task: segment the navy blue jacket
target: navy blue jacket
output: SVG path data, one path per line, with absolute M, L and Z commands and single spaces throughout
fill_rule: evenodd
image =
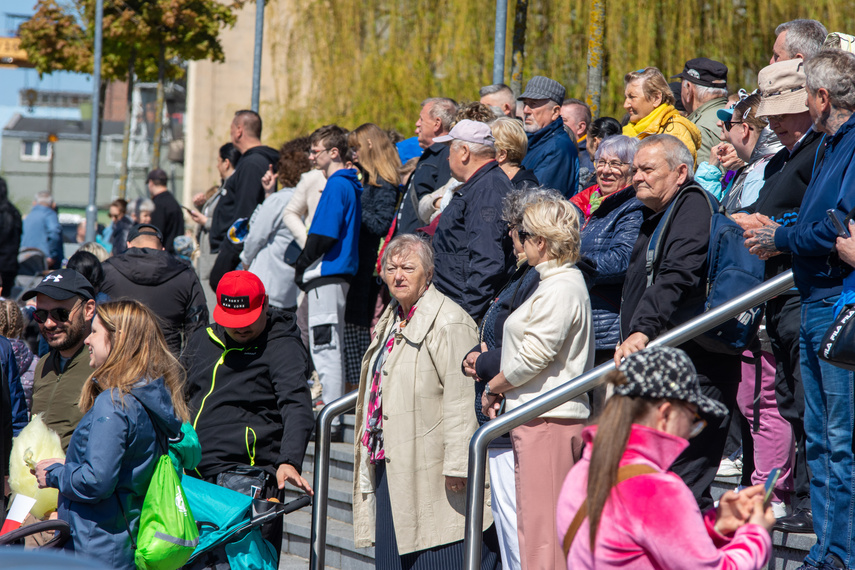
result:
M 130 395 L 121 396 L 117 390 L 102 392 L 96 399 L 91 409 L 83 416 L 71 438 L 65 463 L 47 467 L 47 485 L 59 489 L 58 516 L 71 525 L 72 539 L 67 548 L 96 559 L 113 568 L 134 570 L 134 556 L 125 520 L 119 508 L 119 500 L 135 537 L 138 531 L 140 511 L 153 473 L 160 456 L 167 451 L 166 437 L 175 437 L 180 433 L 181 422 L 175 415 L 171 399 L 163 378 L 134 386 Z
M 0 377 L 8 383 L 11 402 L 12 426 L 14 436 L 17 436 L 21 430 L 29 423 L 29 414 L 25 395 L 21 381 L 20 373 L 14 353 L 12 345 L 5 337 L 0 336 Z
M 821 163 L 817 168 L 806 191 L 795 225 L 777 228 L 774 238 L 776 247 L 781 251 L 793 253 L 793 275 L 803 301 L 808 302 L 824 299 L 842 293 L 842 278 L 852 269 L 841 261 L 832 250 L 836 241 L 837 233 L 826 213 L 828 209 L 837 209 L 841 220 L 855 207 L 855 169 L 852 165 L 855 158 L 855 113 L 833 135 L 826 138 L 826 149 Z
M 532 171 L 542 185 L 556 190 L 566 197 L 570 197 L 578 193 L 579 173 L 579 162 L 578 153 L 575 142 L 570 139 L 563 126 L 563 121 L 560 117 L 537 132 L 528 134 L 528 151 L 521 164 Z
M 454 195 L 440 218 L 433 240 L 435 255 L 435 268 L 434 283 L 439 291 L 450 298 L 461 307 L 477 322 L 485 312 L 490 302 L 505 282 L 515 265 L 513 250 L 506 223 L 501 218 L 503 199 L 512 188 L 510 180 L 495 161 L 490 161 L 471 176 L 469 180 L 454 190 Z
M 605 198 L 581 230 L 581 254 L 595 261 L 596 273 L 589 291 L 596 344 L 596 350 L 612 350 L 620 340 L 620 321 L 619 317 L 622 289 L 633 248 L 638 236 L 643 217 L 642 213 L 643 205 L 636 197 L 634 187 L 630 186 Z
M 417 203 L 421 198 L 446 184 L 452 176 L 448 160 L 451 145 L 444 143 L 435 143 L 424 150 L 412 175 L 407 189 L 397 213 L 397 220 L 395 235 L 414 233 L 416 229 L 424 225 L 418 217 Z

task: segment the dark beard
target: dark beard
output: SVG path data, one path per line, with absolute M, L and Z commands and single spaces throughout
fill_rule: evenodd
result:
M 79 309 L 76 313 L 73 320 L 69 321 L 65 328 L 66 338 L 62 343 L 50 347 L 60 352 L 69 350 L 80 346 L 88 335 L 86 328 L 86 324 L 83 311 Z

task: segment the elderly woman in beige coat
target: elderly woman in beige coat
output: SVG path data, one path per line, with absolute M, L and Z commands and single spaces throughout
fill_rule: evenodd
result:
M 471 403 L 473 395 L 472 383 L 463 375 L 459 362 L 477 341 L 476 325 L 464 311 L 430 284 L 433 273 L 433 252 L 428 244 L 414 235 L 401 235 L 390 242 L 382 257 L 383 277 L 393 299 L 376 325 L 374 338 L 363 360 L 356 413 L 355 464 L 353 503 L 355 544 L 359 547 L 375 546 L 375 564 L 378 569 L 433 569 L 458 567 L 463 560 L 468 444 L 478 425 Z M 481 569 L 499 567 L 497 554 L 484 546 Z M 493 521 L 485 517 L 485 529 Z

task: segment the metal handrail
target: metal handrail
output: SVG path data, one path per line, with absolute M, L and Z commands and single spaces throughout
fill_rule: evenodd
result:
M 487 446 L 494 439 L 560 405 L 591 390 L 601 384 L 606 373 L 614 369 L 614 363 L 605 363 L 567 383 L 544 394 L 480 427 L 470 441 L 469 452 L 465 538 L 463 570 L 476 570 L 480 567 Z M 697 336 L 739 314 L 791 289 L 794 284 L 792 272 L 787 271 L 722 305 L 698 316 L 651 341 L 648 346 L 662 345 L 677 346 Z
M 481 539 L 487 447 L 492 440 L 601 384 L 606 373 L 614 368 L 614 363 L 606 363 L 480 427 L 470 440 L 467 494 L 464 570 L 477 570 L 480 565 Z M 330 438 L 331 425 L 334 418 L 355 408 L 358 392 L 354 391 L 326 405 L 317 418 L 313 485 L 315 494 L 312 512 L 312 530 L 310 560 L 310 570 L 323 570 L 325 562 L 326 536 L 329 486 Z M 651 341 L 649 345 L 679 345 L 726 321 L 736 315 L 780 295 L 793 287 L 792 273 L 787 271 L 740 296 L 681 325 Z
M 325 559 L 329 482 L 330 452 L 331 443 L 330 439 L 331 425 L 334 418 L 355 408 L 358 395 L 358 391 L 354 391 L 324 406 L 317 419 L 316 426 L 314 475 L 313 479 L 314 499 L 312 511 L 312 529 L 310 559 L 310 570 L 323 570 L 325 566 Z

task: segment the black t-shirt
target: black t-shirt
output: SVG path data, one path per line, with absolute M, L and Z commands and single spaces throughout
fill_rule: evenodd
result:
M 167 252 L 174 253 L 174 239 L 178 236 L 183 235 L 185 228 L 183 214 L 180 206 L 170 191 L 165 191 L 152 198 L 155 206 L 155 209 L 151 216 L 151 224 L 157 227 L 162 233 L 164 238 L 163 244 Z

